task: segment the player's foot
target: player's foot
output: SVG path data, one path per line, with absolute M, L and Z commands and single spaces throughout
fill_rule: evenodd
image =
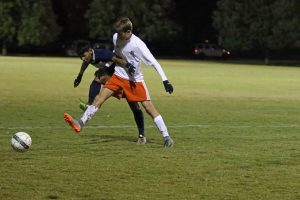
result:
M 81 101 L 79 104 L 79 108 L 84 111 L 87 109 L 87 104 L 85 104 L 85 103 Z
M 169 148 L 173 147 L 174 143 L 174 141 L 168 136 L 166 137 L 164 137 L 165 142 L 164 145 L 165 148 Z
M 146 142 L 146 137 L 142 135 L 139 135 L 137 142 L 138 145 L 142 145 L 146 144 L 147 140 Z
M 64 120 L 72 127 L 75 132 L 79 133 L 81 130 L 81 125 L 79 121 L 75 119 L 72 118 L 71 115 L 70 115 L 66 113 L 64 113 Z

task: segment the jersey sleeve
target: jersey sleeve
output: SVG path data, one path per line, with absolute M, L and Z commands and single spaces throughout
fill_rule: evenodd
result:
M 157 71 L 160 76 L 162 80 L 163 81 L 167 80 L 167 78 L 161 66 L 158 62 L 154 57 L 144 42 L 140 40 L 138 43 L 138 49 L 139 53 L 141 56 L 142 61 L 147 65 L 154 67 L 156 71 Z
M 113 56 L 115 55 L 112 51 L 104 49 L 95 49 L 94 51 L 95 55 L 95 59 L 97 62 L 100 61 L 107 62 L 112 61 Z
M 118 34 L 116 32 L 113 36 L 113 43 L 115 47 L 116 45 L 116 43 Z

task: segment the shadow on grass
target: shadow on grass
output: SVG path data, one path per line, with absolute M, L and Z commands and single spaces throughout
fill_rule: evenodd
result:
M 123 141 L 136 142 L 137 138 L 132 136 L 116 135 L 99 135 L 98 138 L 91 139 L 94 141 L 103 142 Z
M 121 141 L 125 141 L 130 142 L 134 144 L 136 144 L 137 140 L 137 137 L 132 136 L 116 135 L 96 135 L 88 137 L 89 139 L 89 144 L 107 143 L 109 143 Z M 147 144 L 156 144 L 161 146 L 162 145 L 162 141 L 160 140 L 151 139 L 147 138 Z
M 48 194 L 47 199 L 59 199 L 59 197 L 55 195 L 49 195 Z

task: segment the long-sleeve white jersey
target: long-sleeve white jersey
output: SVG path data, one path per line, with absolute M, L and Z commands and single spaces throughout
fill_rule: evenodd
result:
M 136 69 L 134 74 L 132 75 L 134 76 L 129 76 L 128 72 L 122 67 L 118 65 L 116 65 L 115 70 L 115 74 L 127 80 L 135 81 L 136 82 L 140 82 L 144 81 L 143 72 L 142 74 L 141 65 L 141 61 L 142 61 L 147 65 L 154 67 L 159 74 L 161 78 L 164 82 L 167 78 L 161 66 L 158 62 L 154 57 L 144 42 L 138 37 L 133 34 L 132 34 L 130 39 L 126 41 L 123 41 L 118 38 L 118 34 L 116 32 L 113 37 L 114 48 L 115 50 L 116 55 L 124 59 L 128 62 L 132 64 Z

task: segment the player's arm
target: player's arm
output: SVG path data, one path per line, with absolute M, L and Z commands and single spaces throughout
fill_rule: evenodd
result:
M 132 75 L 135 71 L 135 70 L 134 66 L 129 63 L 124 59 L 115 55 L 115 53 L 109 50 L 102 49 L 98 49 L 97 52 L 97 58 L 104 62 L 108 62 L 111 61 L 119 65 L 120 66 L 124 66 L 122 67 L 127 68 L 128 72 Z
M 115 55 L 112 60 L 112 61 L 120 66 L 123 66 L 126 70 L 127 68 L 128 73 L 132 76 L 133 75 L 135 71 L 135 67 L 130 63 L 126 61 L 126 60 L 119 57 Z
M 83 75 L 85 71 L 89 64 L 88 62 L 83 61 L 80 69 L 79 73 L 74 81 L 74 88 L 77 87 L 80 83 Z
M 88 62 L 84 61 L 83 61 L 81 66 L 79 74 L 83 75 L 89 64 Z
M 112 57 L 112 61 L 117 64 L 123 66 L 125 66 L 127 63 L 128 62 L 124 59 L 120 58 L 115 55 Z
M 122 66 L 126 66 L 127 65 L 127 61 L 126 60 L 121 58 L 116 55 L 115 54 L 115 53 L 109 50 L 102 49 L 98 49 L 97 52 L 98 53 L 97 56 L 101 61 L 106 62 L 112 61 L 113 62 L 117 64 Z
M 168 80 L 161 66 L 158 62 L 154 57 L 144 42 L 141 41 L 138 46 L 139 51 L 139 55 L 141 55 L 141 58 L 145 64 L 152 66 L 153 66 L 160 76 L 163 82 L 163 84 L 165 88 L 166 92 L 170 93 L 171 94 L 174 90 L 173 86 L 172 85 Z

